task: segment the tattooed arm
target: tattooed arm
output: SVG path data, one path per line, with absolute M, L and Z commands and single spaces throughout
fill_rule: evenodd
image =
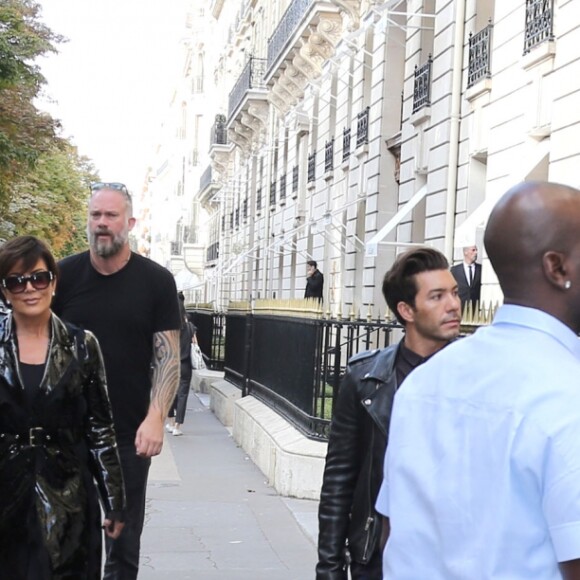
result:
M 180 360 L 179 345 L 180 330 L 174 330 L 154 333 L 153 358 L 153 369 L 151 401 L 148 413 L 138 429 L 135 442 L 137 454 L 143 457 L 151 457 L 159 454 L 162 449 L 164 421 L 173 401 L 179 385 Z

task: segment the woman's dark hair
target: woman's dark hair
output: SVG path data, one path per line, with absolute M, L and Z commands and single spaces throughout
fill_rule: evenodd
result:
M 47 244 L 33 236 L 26 235 L 14 238 L 4 243 L 0 248 L 0 280 L 4 278 L 18 265 L 22 271 L 26 271 L 35 266 L 37 262 L 41 259 L 45 262 L 48 270 L 53 273 L 56 278 L 58 275 L 58 268 L 55 260 Z
M 382 292 L 389 307 L 401 324 L 405 325 L 405 321 L 401 317 L 398 312 L 397 306 L 399 302 L 404 302 L 414 308 L 417 289 L 415 275 L 426 271 L 447 270 L 449 266 L 447 259 L 441 252 L 432 248 L 423 247 L 409 250 L 398 256 L 393 265 L 385 275 L 382 286 Z

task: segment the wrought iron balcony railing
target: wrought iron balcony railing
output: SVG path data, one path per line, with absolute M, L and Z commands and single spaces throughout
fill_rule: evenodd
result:
M 202 191 L 206 189 L 213 182 L 212 173 L 212 167 L 210 164 L 203 173 L 200 178 L 200 191 Z
M 468 76 L 467 88 L 469 88 L 482 79 L 487 78 L 491 78 L 491 42 L 493 26 L 490 22 L 485 28 L 475 34 L 470 33 L 469 38 L 469 53 Z
M 206 261 L 208 262 L 213 261 L 218 259 L 219 255 L 219 242 L 215 242 L 213 243 L 207 247 L 206 254 Z
M 297 165 L 293 167 L 292 172 L 292 192 L 294 193 L 298 191 L 299 181 L 299 169 L 298 165 Z
M 368 144 L 368 136 L 369 114 L 369 107 L 366 107 L 362 112 L 358 113 L 357 118 L 357 137 L 356 146 L 357 148 L 363 145 Z
M 343 143 L 342 160 L 344 164 L 349 159 L 351 152 L 351 127 L 347 128 L 344 128 L 343 133 Z
M 534 47 L 547 40 L 553 40 L 554 36 L 553 32 L 554 0 L 526 0 L 526 13 L 525 30 L 524 55 L 528 53 Z
M 308 155 L 308 168 L 307 179 L 308 183 L 314 182 L 315 180 L 316 155 L 316 152 L 314 152 Z
M 286 198 L 287 179 L 287 175 L 283 174 L 280 178 L 279 185 L 279 198 L 282 203 Z
M 309 8 L 313 4 L 314 0 L 293 0 L 283 15 L 274 32 L 268 41 L 267 60 L 267 70 L 270 71 L 279 58 L 281 53 L 285 50 L 289 42 Z
M 256 196 L 256 210 L 258 211 L 262 209 L 262 189 L 261 187 L 257 189 Z
M 326 141 L 325 146 L 325 172 L 329 172 L 333 171 L 334 167 L 334 137 L 330 141 Z
M 210 148 L 215 145 L 227 145 L 228 142 L 227 135 L 226 116 L 220 114 L 215 116 L 215 121 L 213 125 L 211 130 L 210 141 Z
M 265 88 L 263 78 L 265 71 L 266 63 L 265 59 L 258 58 L 251 56 L 242 71 L 229 95 L 229 101 L 228 116 L 232 119 L 246 96 L 249 90 L 254 89 L 260 89 Z
M 276 190 L 277 186 L 276 181 L 272 181 L 270 185 L 269 199 L 269 203 L 271 207 L 276 205 Z
M 415 65 L 414 80 L 413 110 L 413 114 L 422 108 L 431 105 L 430 97 L 432 62 L 431 54 L 429 56 L 427 62 L 420 66 Z

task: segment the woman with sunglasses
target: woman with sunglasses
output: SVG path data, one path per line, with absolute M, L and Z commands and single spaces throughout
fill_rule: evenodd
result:
M 98 498 L 103 509 L 105 533 L 112 538 L 118 537 L 123 527 L 124 490 L 100 348 L 93 334 L 63 322 L 50 311 L 51 303 L 57 284 L 57 268 L 54 258 L 46 245 L 33 236 L 22 236 L 7 242 L 0 248 L 0 291 L 10 311 L 0 314 L 0 578 L 39 580 L 62 578 L 96 579 L 101 577 L 101 517 Z

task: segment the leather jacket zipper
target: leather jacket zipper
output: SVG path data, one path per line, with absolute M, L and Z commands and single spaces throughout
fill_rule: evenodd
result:
M 364 531 L 366 535 L 365 544 L 362 557 L 364 562 L 368 562 L 368 553 L 371 536 L 370 529 L 372 522 L 373 524 L 374 517 L 371 512 L 367 517 L 366 522 L 364 527 Z M 372 450 L 374 449 L 375 427 L 372 427 L 371 436 L 370 448 L 371 452 L 371 461 L 369 461 L 368 484 L 369 482 L 368 493 L 368 504 L 370 509 L 372 510 L 373 502 L 372 502 L 370 486 L 371 485 L 372 467 Z

